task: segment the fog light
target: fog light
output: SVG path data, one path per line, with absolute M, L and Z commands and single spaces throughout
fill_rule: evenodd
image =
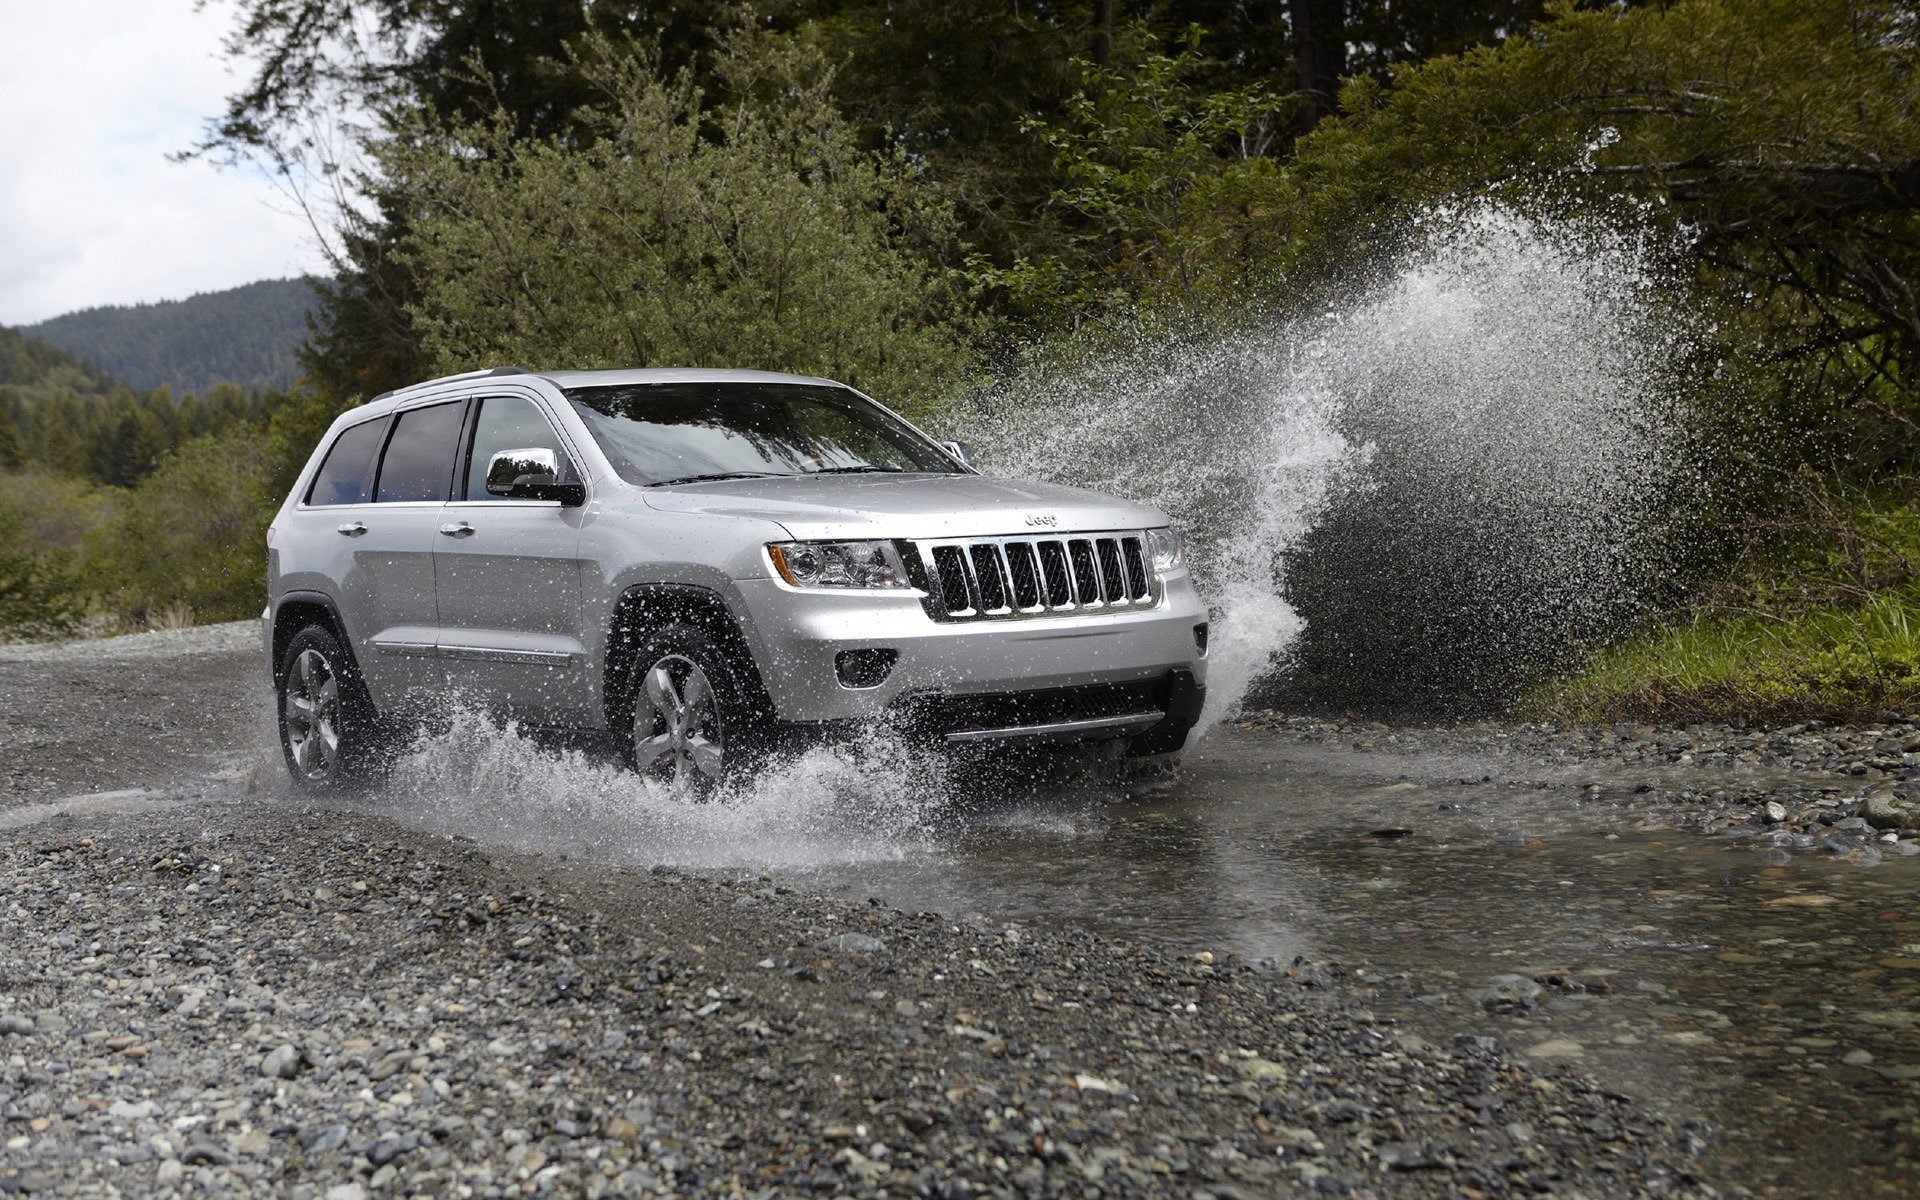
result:
M 1204 657 L 1207 651 L 1209 632 L 1209 625 L 1205 622 L 1196 624 L 1193 628 L 1193 635 L 1198 655 Z
M 851 689 L 865 689 L 877 687 L 887 679 L 898 658 L 898 651 L 891 649 L 861 649 L 841 651 L 837 654 L 835 662 L 838 679 L 842 686 Z

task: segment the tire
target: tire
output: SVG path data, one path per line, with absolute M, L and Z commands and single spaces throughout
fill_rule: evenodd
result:
M 676 621 L 644 635 L 631 664 L 623 691 L 628 712 L 628 761 L 637 774 L 668 787 L 675 796 L 690 800 L 707 800 L 743 774 L 743 765 L 755 755 L 760 741 L 737 664 L 707 631 L 691 623 Z
M 331 790 L 376 776 L 383 757 L 373 705 L 352 661 L 331 631 L 318 624 L 304 627 L 289 640 L 275 679 L 280 743 L 289 772 L 297 785 L 311 790 Z

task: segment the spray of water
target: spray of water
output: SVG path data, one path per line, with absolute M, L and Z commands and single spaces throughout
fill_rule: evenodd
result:
M 1210 681 L 1209 718 L 1231 711 L 1274 665 L 1379 683 L 1382 694 L 1405 693 L 1417 676 L 1451 680 L 1457 694 L 1510 683 L 1519 664 L 1538 663 L 1615 623 L 1631 605 L 1646 565 L 1644 527 L 1677 476 L 1679 439 L 1671 399 L 1689 338 L 1667 299 L 1658 240 L 1631 219 L 1536 219 L 1494 202 L 1435 209 L 1414 225 L 1390 267 L 1364 276 L 1343 301 L 1318 312 L 1244 323 L 1230 332 L 1138 334 L 1064 366 L 1055 352 L 1003 386 L 978 434 L 988 470 L 1073 483 L 1145 499 L 1167 510 L 1188 532 L 1195 578 L 1222 618 Z
M 891 739 L 872 738 L 853 745 L 823 746 L 770 762 L 763 771 L 707 802 L 694 803 L 605 759 L 581 751 L 544 748 L 515 727 L 463 709 L 446 725 L 421 736 L 396 764 L 380 795 L 414 827 L 523 851 L 556 852 L 591 861 L 626 864 L 797 869 L 896 859 L 925 851 L 942 806 L 941 765 Z

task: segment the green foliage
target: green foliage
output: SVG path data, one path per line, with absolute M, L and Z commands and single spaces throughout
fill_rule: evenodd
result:
M 1228 89 L 1206 82 L 1210 64 L 1200 55 L 1201 29 L 1189 29 L 1173 53 L 1166 53 L 1150 30 L 1140 26 L 1128 43 L 1135 48 L 1114 68 L 1076 59 L 1081 82 L 1057 121 L 1029 118 L 1024 128 L 1050 150 L 1058 186 L 1052 195 L 1060 231 L 1044 258 L 1022 258 L 994 279 L 1007 288 L 1017 309 L 1041 315 L 1082 314 L 1123 304 L 1151 291 L 1188 305 L 1205 305 L 1220 299 L 1220 267 L 1249 257 L 1248 247 L 1221 247 L 1212 231 L 1196 231 L 1192 217 L 1272 187 L 1276 164 L 1269 154 L 1298 113 L 1299 99 L 1260 84 Z
M 272 393 L 247 393 L 231 385 L 217 385 L 206 393 L 178 399 L 164 386 L 141 396 L 62 352 L 10 329 L 0 330 L 0 469 L 34 466 L 117 486 L 130 486 L 152 470 L 166 453 L 194 438 L 241 423 L 260 421 L 276 399 Z
M 1910 596 L 1884 595 L 1859 606 L 1832 606 L 1781 618 L 1701 612 L 1598 653 L 1585 667 L 1536 694 L 1519 708 L 1523 715 L 1575 722 L 1731 720 L 1871 719 L 1886 712 L 1920 712 L 1920 603 Z
M 22 328 L 19 332 L 61 349 L 98 368 L 101 377 L 122 381 L 140 391 L 166 386 L 179 395 L 205 394 L 221 383 L 247 388 L 290 387 L 296 375 L 295 350 L 307 333 L 307 318 L 315 300 L 313 286 L 305 280 L 270 280 L 177 301 L 86 309 Z
M 956 253 L 952 216 L 904 157 L 861 150 L 831 100 L 832 69 L 812 44 L 743 31 L 726 41 L 716 72 L 724 93 L 710 109 L 688 74 L 665 78 L 639 48 L 598 42 L 583 69 L 607 98 L 576 115 L 591 142 L 516 139 L 508 113 L 479 124 L 425 125 L 381 150 L 385 174 L 419 199 L 405 246 L 421 291 L 412 307 L 414 326 L 436 367 L 449 371 L 502 362 L 541 366 L 696 365 L 760 367 L 822 374 L 913 403 L 930 403 L 966 375 L 975 320 L 964 277 L 940 262 Z
M 0 472 L 0 637 L 47 636 L 72 631 L 87 612 L 80 548 L 90 530 L 100 527 L 114 508 L 104 489 L 39 469 Z
M 1731 344 L 1757 345 L 1758 357 L 1782 367 L 1784 388 L 1842 405 L 1910 397 L 1920 338 L 1913 284 L 1920 278 L 1920 125 L 1912 117 L 1920 92 L 1915 30 L 1906 6 L 1887 0 L 1687 0 L 1667 6 L 1586 11 L 1558 4 L 1533 35 L 1400 69 L 1389 86 L 1372 79 L 1353 80 L 1342 99 L 1345 114 L 1308 137 L 1273 198 L 1271 212 L 1291 229 L 1283 266 L 1315 261 L 1400 210 L 1463 189 L 1493 187 L 1575 202 L 1635 195 L 1687 237 L 1704 299 L 1718 310 Z
M 114 610 L 134 622 L 149 623 L 158 615 L 184 608 L 197 620 L 230 620 L 256 613 L 264 598 L 265 529 L 281 496 L 271 493 L 264 437 L 253 430 L 239 429 L 191 441 L 171 454 L 121 501 L 115 518 L 99 527 L 89 565 L 99 574 L 93 583 Z
M 1746 550 L 1719 583 L 1701 589 L 1687 610 L 1591 657 L 1581 668 L 1539 690 L 1522 708 L 1534 714 L 1572 720 L 1861 718 L 1887 711 L 1920 711 L 1920 509 L 1904 494 L 1881 500 L 1857 495 L 1838 508 L 1823 482 L 1809 472 L 1802 481 L 1816 490 L 1803 504 L 1749 531 Z

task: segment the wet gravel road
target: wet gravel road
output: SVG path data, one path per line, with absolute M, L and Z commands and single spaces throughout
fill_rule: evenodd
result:
M 1827 949 L 1824 965 L 1884 997 L 1867 1027 L 1896 1045 L 1862 1061 L 1856 1005 L 1834 1005 L 1832 1031 L 1766 997 L 1701 1006 L 1651 965 L 1609 966 L 1607 935 L 1640 917 L 1602 919 L 1582 961 L 1532 961 L 1566 950 L 1558 860 L 1535 873 L 1515 856 L 1585 855 L 1591 847 L 1530 814 L 1578 810 L 1611 814 L 1591 834 L 1608 855 L 1662 839 L 1704 852 L 1697 881 L 1680 869 L 1652 900 L 1677 914 L 1721 875 L 1719 854 L 1762 869 L 1851 871 L 1755 901 L 1766 920 L 1723 970 L 1750 972 L 1754 992 L 1788 964 L 1807 967 L 1801 917 L 1826 919 L 1815 940 L 1872 934 L 1861 955 L 1905 934 L 1912 893 L 1853 908 L 1852 881 L 1904 868 L 1906 726 L 1871 732 L 1390 730 L 1366 724 L 1261 720 L 1226 733 L 1174 789 L 1089 805 L 995 805 L 895 852 L 768 874 L 728 866 L 709 845 L 699 872 L 648 867 L 644 840 L 614 853 L 607 838 L 546 843 L 479 822 L 427 821 L 399 794 L 318 809 L 286 795 L 265 747 L 264 689 L 246 625 L 74 647 L 0 649 L 0 1191 L 94 1195 L 269 1193 L 351 1200 L 370 1195 L 1804 1195 L 1860 1182 L 1898 1195 L 1915 1111 L 1896 1043 L 1912 1036 L 1903 971 Z M 1786 1115 L 1819 1145 L 1727 1154 L 1730 1110 L 1700 1102 L 1697 1076 L 1673 1072 L 1682 1091 L 1627 1086 L 1615 1057 L 1638 1028 L 1643 1043 L 1704 1058 L 1693 1032 L 1745 1062 L 1756 1045 L 1781 1069 L 1739 1083 L 1808 1095 L 1793 1067 L 1830 1062 L 1870 1096 L 1874 1121 L 1804 1103 Z M 1363 852 L 1271 783 L 1277 770 L 1346 782 L 1371 807 L 1352 810 Z M 1438 839 L 1433 822 L 1503 809 L 1541 836 Z M 1195 806 L 1250 812 L 1261 795 L 1261 831 L 1214 819 L 1205 856 L 1180 843 Z M 1596 912 L 1620 877 L 1596 871 L 1579 902 Z M 1459 884 L 1417 892 L 1423 873 L 1459 872 Z M 1796 1171 L 1816 1156 L 1846 1160 L 1828 1171 Z M 1779 894 L 1830 898 L 1765 908 Z M 584 805 L 551 816 L 607 819 Z

